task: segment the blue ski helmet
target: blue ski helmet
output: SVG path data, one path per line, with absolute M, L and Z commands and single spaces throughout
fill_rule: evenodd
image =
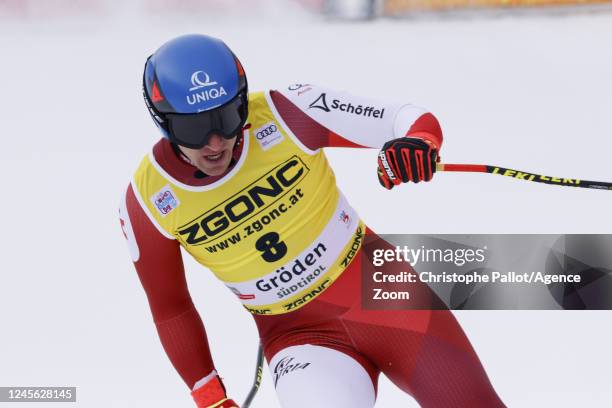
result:
M 246 122 L 248 114 L 248 87 L 245 73 L 240 62 L 226 44 L 220 40 L 209 36 L 193 34 L 181 36 L 171 40 L 163 45 L 146 60 L 143 78 L 143 93 L 145 102 L 154 121 L 164 136 L 174 143 L 190 148 L 201 148 L 207 144 L 212 134 L 218 134 L 228 139 L 234 138 L 240 132 Z

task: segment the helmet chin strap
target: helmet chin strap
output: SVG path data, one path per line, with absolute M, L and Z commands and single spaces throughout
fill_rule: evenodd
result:
M 244 136 L 244 132 L 252 127 L 250 123 L 246 123 L 241 130 L 237 135 L 237 139 L 235 144 L 233 148 L 234 153 L 238 147 L 243 142 Z

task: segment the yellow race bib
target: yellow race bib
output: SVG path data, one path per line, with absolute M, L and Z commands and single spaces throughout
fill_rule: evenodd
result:
M 258 314 L 275 314 L 289 312 L 302 306 L 326 289 L 346 268 L 361 243 L 365 228 L 336 185 L 335 177 L 322 150 L 312 151 L 301 144 L 271 107 L 272 103 L 264 93 L 255 93 L 249 97 L 249 122 L 253 126 L 244 132 L 244 143 L 241 157 L 225 177 L 209 185 L 196 187 L 184 184 L 176 180 L 161 167 L 151 153 L 143 159 L 134 176 L 133 185 L 141 205 L 165 235 L 174 237 L 198 262 L 207 267 L 234 292 L 249 311 Z

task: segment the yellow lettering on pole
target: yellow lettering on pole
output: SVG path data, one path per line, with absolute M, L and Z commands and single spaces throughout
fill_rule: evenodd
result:
M 515 177 L 515 178 L 519 179 L 526 180 L 526 177 L 529 176 L 529 173 L 523 173 L 519 171 L 518 171 Z

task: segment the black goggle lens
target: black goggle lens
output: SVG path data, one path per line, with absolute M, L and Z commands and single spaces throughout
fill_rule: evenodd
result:
M 242 93 L 231 101 L 224 105 L 216 109 L 195 114 L 167 114 L 170 137 L 171 141 L 183 146 L 190 148 L 200 148 L 206 145 L 209 141 L 212 134 L 217 133 L 227 139 L 232 139 L 245 124 L 247 117 L 247 101 L 246 94 Z

